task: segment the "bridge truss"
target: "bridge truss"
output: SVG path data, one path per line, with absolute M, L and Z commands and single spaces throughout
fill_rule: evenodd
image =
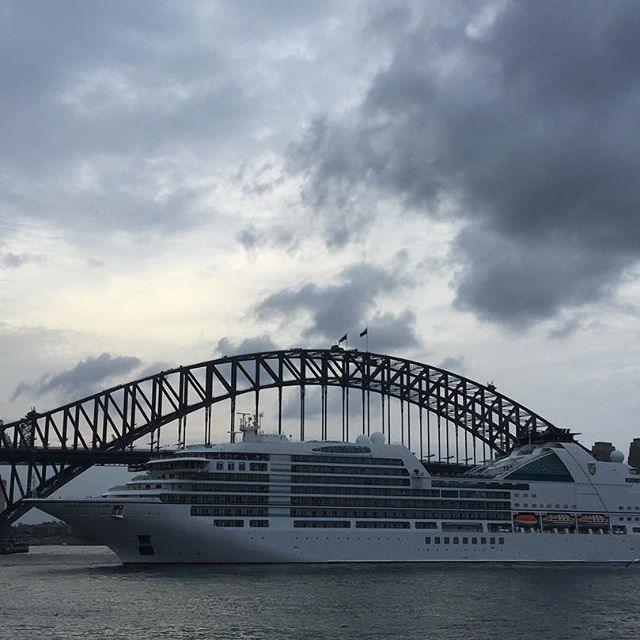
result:
M 7 482 L 0 485 L 0 526 L 16 520 L 30 508 L 22 501 L 30 496 L 47 497 L 94 464 L 138 464 L 157 454 L 166 441 L 183 447 L 189 442 L 211 444 L 214 432 L 213 408 L 227 406 L 215 415 L 216 434 L 220 426 L 235 439 L 238 402 L 250 402 L 250 413 L 258 416 L 265 405 L 276 415 L 272 426 L 281 434 L 292 428 L 290 396 L 283 409 L 284 396 L 293 389 L 297 398 L 295 424 L 299 438 L 348 441 L 359 435 L 381 430 L 389 443 L 402 442 L 424 460 L 442 463 L 476 464 L 508 451 L 517 439 L 533 431 L 555 427 L 531 410 L 498 392 L 493 385 L 483 385 L 447 370 L 392 356 L 352 350 L 290 349 L 226 357 L 163 371 L 101 392 L 43 413 L 32 410 L 22 420 L 0 425 L 0 469 Z M 309 411 L 308 398 L 320 403 L 319 411 Z M 308 393 L 310 387 L 319 391 L 319 398 Z

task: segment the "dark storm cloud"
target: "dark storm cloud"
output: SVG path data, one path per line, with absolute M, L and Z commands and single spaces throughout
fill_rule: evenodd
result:
M 278 347 L 267 333 L 262 335 L 246 338 L 240 341 L 235 341 L 225 336 L 219 340 L 215 349 L 216 354 L 223 356 L 228 356 L 237 355 L 267 351 L 277 350 Z
M 382 295 L 394 296 L 411 282 L 399 267 L 387 269 L 365 263 L 356 263 L 344 269 L 339 275 L 336 283 L 325 285 L 310 283 L 298 288 L 287 288 L 268 295 L 256 308 L 257 317 L 264 319 L 275 317 L 291 320 L 299 314 L 307 314 L 309 323 L 303 332 L 304 339 L 319 339 L 329 342 L 339 339 L 347 330 L 354 341 L 361 330 L 369 325 L 371 349 L 385 350 L 417 345 L 414 329 L 415 316 L 409 309 L 396 314 L 376 311 L 376 299 Z
M 467 261 L 456 280 L 456 306 L 462 309 L 473 311 L 480 317 L 495 321 L 507 321 L 513 325 L 525 325 L 530 322 L 553 316 L 564 307 L 578 307 L 609 294 L 624 273 L 628 260 L 626 253 L 592 251 L 580 240 L 566 239 L 564 243 L 554 239 L 527 246 L 516 239 L 474 228 L 470 226 L 457 237 L 456 248 Z
M 203 223 L 213 213 L 202 199 L 225 178 L 223 173 L 254 153 L 266 127 L 275 135 L 290 136 L 290 122 L 280 131 L 284 97 L 289 97 L 287 69 L 295 73 L 305 54 L 285 55 L 281 50 L 296 38 L 309 40 L 306 31 L 330 22 L 335 3 L 247 2 L 177 4 L 163 0 L 114 0 L 106 4 L 69 0 L 54 3 L 8 2 L 0 10 L 0 79 L 3 95 L 0 107 L 0 215 L 10 218 L 50 222 L 63 231 L 171 230 Z
M 358 186 L 372 172 L 362 164 L 366 157 L 372 158 L 367 140 L 356 129 L 351 129 L 336 122 L 330 122 L 324 117 L 318 117 L 313 122 L 300 142 L 291 146 L 288 152 L 288 167 L 291 172 L 305 175 L 309 181 L 302 195 L 303 202 L 313 211 L 322 218 L 324 238 L 328 246 L 335 249 L 342 248 L 367 229 L 367 218 L 376 211 L 372 206 L 366 213 L 362 210 L 362 200 L 370 201 Z
M 411 309 L 405 309 L 397 313 L 388 312 L 375 314 L 368 323 L 368 344 L 371 351 L 390 354 L 399 354 L 400 350 L 418 346 L 420 342 L 415 331 L 416 315 Z
M 307 198 L 317 207 L 333 210 L 356 189 L 367 186 L 398 197 L 407 208 L 463 225 L 450 257 L 458 269 L 455 304 L 490 320 L 518 327 L 606 297 L 640 256 L 640 140 L 637 135 L 640 116 L 640 3 L 627 1 L 607 2 L 576 0 L 559 3 L 545 2 L 508 1 L 489 25 L 486 20 L 488 4 L 458 3 L 434 20 L 428 12 L 417 28 L 409 28 L 396 48 L 390 65 L 375 77 L 359 109 L 339 122 L 320 117 L 290 154 L 293 169 L 306 176 Z
M 20 383 L 16 388 L 13 394 L 12 400 L 22 397 L 32 397 L 37 398 L 52 392 L 66 396 L 80 397 L 95 391 L 108 380 L 116 376 L 124 376 L 140 366 L 141 360 L 132 356 L 112 356 L 106 352 L 97 357 L 89 357 L 68 370 L 58 373 L 45 375 L 33 383 Z
M 61 228 L 137 229 L 177 226 L 176 216 L 193 225 L 197 208 L 191 187 L 169 172 L 167 150 L 175 141 L 215 134 L 215 129 L 230 125 L 221 110 L 232 102 L 231 95 L 240 96 L 232 108 L 241 113 L 242 92 L 210 81 L 205 90 L 206 65 L 211 75 L 222 74 L 219 63 L 195 44 L 182 48 L 192 17 L 189 12 L 173 11 L 168 3 L 131 3 L 117 0 L 107 5 L 70 1 L 53 4 L 6 3 L 0 23 L 0 75 L 4 94 L 0 109 L 0 137 L 3 141 L 0 153 L 0 201 L 4 214 L 13 219 L 24 218 L 55 222 Z

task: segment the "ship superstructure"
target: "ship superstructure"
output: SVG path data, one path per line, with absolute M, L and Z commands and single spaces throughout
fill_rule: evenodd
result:
M 507 455 L 459 476 L 435 476 L 406 446 L 386 444 L 384 434 L 360 435 L 354 443 L 319 441 L 292 442 L 283 435 L 260 434 L 256 423 L 243 423 L 243 441 L 204 447 L 194 446 L 167 453 L 147 463 L 145 473 L 93 500 L 33 500 L 35 506 L 71 524 L 76 530 L 113 549 L 125 563 L 178 562 L 242 563 L 249 562 L 509 561 L 548 562 L 628 562 L 640 556 L 640 474 L 613 454 L 610 462 L 598 461 L 564 430 L 538 434 L 519 444 Z

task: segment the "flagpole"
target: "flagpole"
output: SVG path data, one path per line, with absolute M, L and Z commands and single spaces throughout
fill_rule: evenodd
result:
M 368 327 L 367 327 L 362 331 L 361 331 L 359 335 L 361 338 L 365 336 L 365 352 L 368 352 Z

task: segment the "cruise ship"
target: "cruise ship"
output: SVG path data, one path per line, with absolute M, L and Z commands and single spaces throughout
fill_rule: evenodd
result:
M 145 473 L 95 499 L 32 499 L 31 504 L 72 525 L 76 532 L 111 548 L 125 564 L 158 563 L 487 562 L 630 562 L 640 556 L 640 472 L 624 463 L 621 452 L 613 452 L 611 461 L 597 461 L 568 431 L 557 429 L 532 434 L 513 448 L 509 454 L 456 476 L 436 476 L 405 446 L 386 443 L 384 434 L 359 435 L 354 442 L 305 441 L 293 442 L 284 436 L 262 433 L 254 421 L 242 424 L 242 441 L 208 446 L 191 446 L 162 454 L 146 463 Z

